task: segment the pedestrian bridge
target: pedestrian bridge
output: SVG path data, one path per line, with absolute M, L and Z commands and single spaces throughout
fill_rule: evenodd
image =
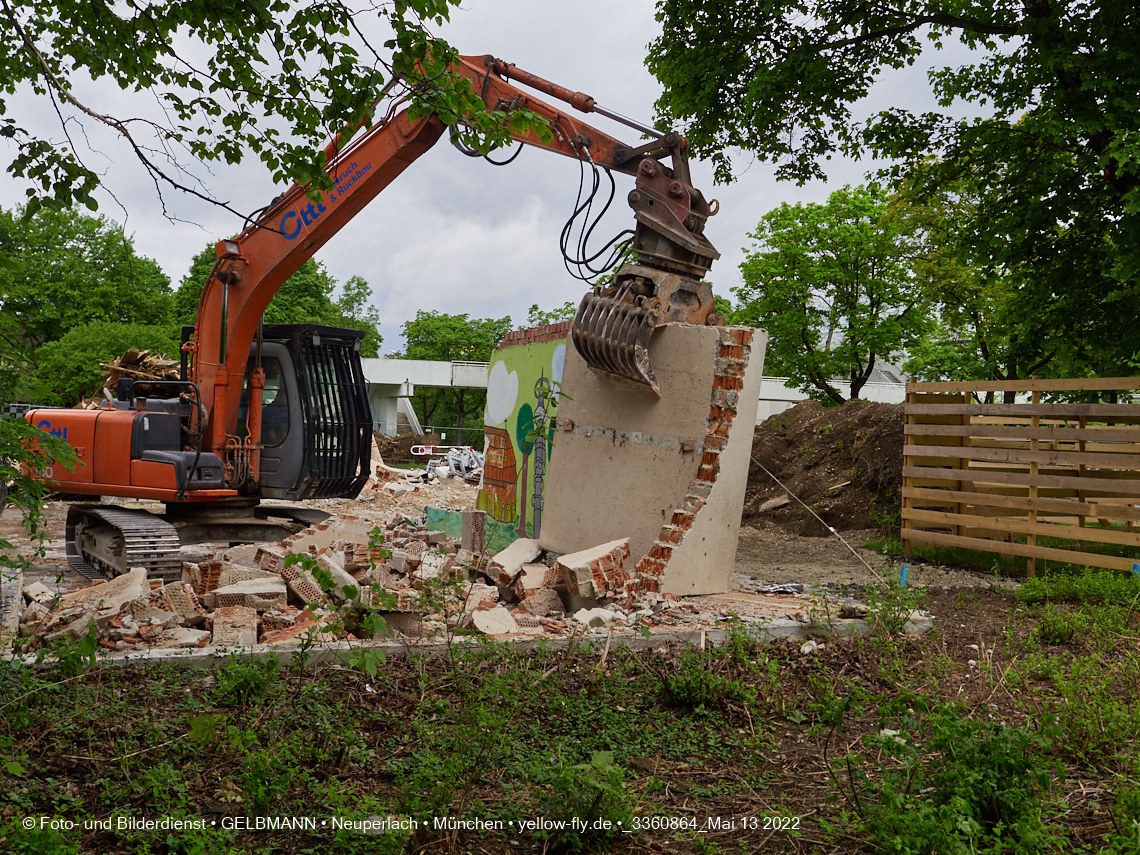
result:
M 375 358 L 361 359 L 365 379 L 368 383 L 370 408 L 375 429 L 387 435 L 395 435 L 401 414 L 415 434 L 423 432 L 409 400 L 417 386 L 431 387 L 487 389 L 489 362 L 461 362 Z

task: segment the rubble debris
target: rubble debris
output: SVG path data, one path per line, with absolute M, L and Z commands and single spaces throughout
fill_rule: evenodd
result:
M 574 613 L 573 619 L 581 624 L 592 627 L 603 627 L 608 626 L 614 622 L 616 618 L 615 613 L 607 609 L 601 607 L 590 609 L 581 609 Z
M 757 513 L 761 514 L 784 507 L 790 503 L 791 499 L 786 493 L 784 495 L 775 497 L 766 501 L 759 506 Z
M 146 568 L 136 567 L 110 581 L 86 587 L 79 590 L 62 596 L 53 615 L 57 620 L 89 614 L 100 627 L 113 618 L 125 607 L 133 601 L 151 594 Z
M 583 598 L 600 598 L 620 593 L 630 577 L 624 570 L 624 560 L 630 556 L 629 537 L 585 550 L 559 557 L 555 565 L 562 573 L 570 593 Z
M 285 580 L 280 577 L 251 579 L 218 588 L 203 595 L 202 602 L 207 608 L 214 609 L 238 606 L 250 607 L 256 612 L 261 612 L 287 604 L 287 589 Z
M 146 594 L 131 604 L 131 613 L 137 617 L 142 609 L 152 607 L 174 613 L 178 616 L 181 626 L 199 626 L 205 623 L 205 612 L 192 586 L 185 582 L 175 582 L 151 591 Z
M 562 601 L 557 592 L 549 588 L 541 588 L 533 592 L 532 596 L 526 597 L 522 602 L 522 608 L 535 617 L 561 616 L 564 612 L 564 607 Z
M 513 585 L 524 564 L 532 562 L 540 556 L 543 551 L 537 540 L 521 538 L 512 542 L 509 546 L 492 557 L 490 567 L 499 584 L 506 586 Z
M 514 616 L 505 608 L 498 606 L 493 608 L 476 610 L 472 615 L 472 622 L 480 631 L 490 636 L 501 636 L 517 632 L 519 628 Z
M 105 400 L 114 400 L 118 379 L 128 378 L 138 381 L 178 381 L 180 376 L 180 361 L 148 350 L 140 351 L 136 348 L 130 348 L 120 357 L 110 362 L 100 363 L 108 370 L 108 374 L 99 387 L 99 391 L 89 400 L 83 399 L 75 408 L 88 409 L 98 409 Z
M 101 649 L 117 653 L 150 648 L 230 647 L 293 642 L 311 636 L 319 642 L 356 639 L 366 625 L 358 620 L 361 609 L 370 604 L 386 621 L 382 634 L 410 639 L 440 637 L 457 629 L 497 638 L 573 633 L 602 634 L 633 627 L 650 631 L 680 627 L 715 627 L 730 619 L 761 621 L 774 614 L 797 615 L 805 622 L 807 588 L 797 585 L 772 586 L 751 579 L 747 590 L 686 600 L 658 591 L 658 579 L 629 567 L 630 543 L 626 537 L 569 555 L 549 555 L 533 540 L 518 540 L 496 554 L 476 553 L 438 529 L 428 530 L 425 515 L 393 513 L 379 523 L 384 549 L 372 547 L 373 523 L 347 514 L 313 525 L 280 542 L 221 550 L 206 559 L 184 564 L 184 580 L 151 589 L 142 567 L 115 579 L 57 595 L 41 583 L 15 587 L 20 643 L 33 650 L 58 638 L 80 638 L 95 629 Z M 314 578 L 313 564 L 334 581 L 327 596 Z M 829 613 L 858 615 L 857 604 L 837 604 Z M 471 515 L 470 545 L 476 546 L 477 515 Z M 307 558 L 285 566 L 288 555 L 299 552 Z
M 230 647 L 251 646 L 257 642 L 257 613 L 255 609 L 241 605 L 218 607 L 213 614 L 213 626 L 211 644 L 216 647 Z

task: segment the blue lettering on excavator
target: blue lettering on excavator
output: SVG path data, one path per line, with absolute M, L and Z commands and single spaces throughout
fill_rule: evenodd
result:
M 312 226 L 327 209 L 325 205 L 320 203 L 315 204 L 310 201 L 306 207 L 302 208 L 299 212 L 291 211 L 285 214 L 282 218 L 280 228 L 282 235 L 288 240 L 293 240 L 299 236 L 302 229 L 301 222 L 307 226 Z
M 289 240 L 295 239 L 301 233 L 301 225 L 298 221 L 298 215 L 291 211 L 284 215 L 281 221 L 280 229 L 284 237 Z M 295 227 L 285 225 L 291 220 L 295 223 Z
M 314 203 L 310 201 L 305 207 L 295 211 L 289 211 L 282 216 L 279 229 L 283 237 L 288 240 L 294 240 L 300 236 L 303 226 L 312 226 L 328 208 L 322 203 Z M 371 170 L 371 163 L 367 163 L 361 168 L 354 161 L 339 175 L 334 177 L 338 184 L 327 197 L 328 204 L 332 205 L 345 195 L 356 182 L 364 177 Z
M 50 421 L 45 419 L 38 423 L 37 427 L 65 441 L 67 440 L 67 428 L 65 427 L 53 429 Z

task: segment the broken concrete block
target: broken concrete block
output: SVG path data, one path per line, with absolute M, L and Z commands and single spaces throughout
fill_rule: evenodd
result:
M 273 575 L 268 578 L 250 579 L 216 589 L 203 595 L 202 602 L 209 608 L 214 609 L 232 606 L 246 606 L 259 612 L 287 604 L 287 589 L 285 581 L 281 577 Z
M 520 572 L 515 582 L 515 589 L 518 596 L 524 598 L 532 592 L 548 586 L 544 586 L 549 568 L 543 564 L 533 563 L 522 564 Z
M 175 648 L 199 648 L 209 644 L 212 635 L 208 631 L 183 627 L 176 627 L 165 632 L 162 637 L 162 641 L 157 646 L 164 649 Z
M 446 532 L 439 530 L 430 530 L 426 532 L 427 538 L 427 543 L 430 545 L 437 545 L 445 543 L 448 538 Z
M 100 626 L 115 616 L 132 601 L 150 594 L 146 568 L 136 567 L 108 582 L 92 585 L 62 596 L 59 601 L 57 611 L 62 616 L 68 615 L 91 614 Z
M 393 570 L 400 573 L 406 572 L 407 558 L 407 553 L 400 549 L 393 549 L 389 562 Z
M 630 554 L 629 538 L 623 538 L 575 553 L 559 556 L 555 566 L 563 572 L 569 592 L 577 596 L 601 598 L 611 593 L 622 591 L 629 576 L 624 570 L 623 563 Z
M 213 615 L 212 646 L 220 647 L 251 646 L 257 642 L 257 612 L 252 608 L 244 606 L 225 606 L 217 609 Z
M 284 560 L 288 553 L 285 549 L 279 546 L 260 546 L 255 556 L 255 561 L 260 567 L 273 572 L 280 572 L 283 566 Z
M 493 636 L 500 636 L 518 631 L 518 626 L 512 614 L 505 608 L 500 606 L 489 609 L 478 609 L 472 613 L 472 622 L 476 628 L 485 634 Z
M 503 550 L 493 556 L 491 563 L 492 576 L 497 576 L 500 584 L 507 585 L 513 584 L 523 565 L 532 562 L 540 556 L 542 552 L 537 540 L 523 538 L 515 541 Z
M 447 574 L 451 568 L 452 562 L 452 557 L 435 552 L 425 552 L 421 557 L 421 564 L 414 574 L 417 580 L 423 581 L 446 578 Z
M 221 562 L 217 580 L 217 588 L 225 587 L 242 582 L 258 579 L 279 578 L 278 574 L 266 570 L 248 567 L 227 561 Z
M 285 579 L 289 591 L 303 606 L 324 601 L 324 594 L 314 580 L 297 565 L 293 565 L 282 569 L 281 576 Z
M 474 583 L 469 589 L 465 603 L 464 610 L 470 612 L 475 610 L 485 603 L 497 603 L 499 599 L 499 592 L 497 587 L 486 585 L 479 583 Z
M 791 500 L 786 494 L 766 501 L 759 508 L 759 513 L 764 513 L 781 508 L 789 504 Z
M 517 609 L 511 613 L 520 631 L 525 633 L 534 634 L 539 634 L 543 631 L 541 623 L 539 618 L 531 614 Z
M 477 510 L 464 510 L 462 514 L 461 548 L 479 555 L 485 552 L 486 546 L 486 531 L 488 515 L 485 511 Z
M 80 615 L 74 620 L 63 627 L 46 635 L 45 640 L 50 642 L 58 638 L 65 637 L 75 640 L 82 639 L 89 634 L 94 623 L 93 613 L 88 612 Z
M 557 592 L 549 588 L 539 588 L 523 599 L 522 608 L 535 617 L 544 617 L 564 614 L 564 607 L 562 601 Z
M 336 602 L 345 602 L 347 598 L 342 590 L 346 586 L 359 587 L 358 583 L 330 553 L 325 553 L 318 556 L 317 561 L 318 566 L 330 574 L 334 586 L 330 596 Z
M 219 556 L 222 561 L 250 568 L 254 568 L 260 565 L 258 556 L 263 547 L 257 544 L 243 544 L 228 549 Z
M 23 611 L 20 620 L 20 625 L 29 625 L 42 622 L 48 617 L 51 612 L 47 604 L 36 602 L 31 602 Z
M 29 602 L 36 602 L 48 604 L 54 599 L 55 595 L 48 587 L 41 582 L 37 581 L 24 586 L 22 590 L 23 594 Z
M 573 617 L 575 621 L 590 627 L 604 627 L 613 623 L 616 617 L 614 613 L 605 608 L 594 608 L 592 609 L 581 609 L 574 613 Z
M 205 623 L 205 612 L 192 586 L 184 582 L 175 582 L 152 591 L 144 597 L 129 604 L 132 615 L 138 620 L 144 608 L 151 607 L 175 613 L 178 617 L 179 623 L 184 626 L 197 626 Z

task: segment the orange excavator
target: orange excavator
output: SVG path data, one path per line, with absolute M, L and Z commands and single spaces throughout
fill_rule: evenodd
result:
M 294 185 L 269 204 L 241 234 L 217 243 L 217 262 L 201 293 L 195 325 L 184 328 L 179 381 L 119 381 L 115 399 L 94 410 L 36 409 L 26 413 L 28 422 L 64 439 L 74 448 L 79 464 L 70 470 L 57 463 L 44 474 L 54 489 L 65 493 L 153 500 L 164 503 L 164 514 L 103 504 L 73 504 L 67 519 L 67 556 L 72 566 L 88 578 L 111 577 L 143 565 L 152 579 L 180 579 L 182 543 L 272 541 L 328 516 L 314 509 L 262 504 L 260 500 L 356 497 L 370 476 L 372 421 L 359 351 L 360 332 L 306 324 L 264 325 L 263 314 L 272 297 L 297 269 L 448 130 L 435 114 L 415 118 L 397 101 L 384 117 L 351 143 L 336 139 L 324 151 L 332 188 L 313 202 L 307 186 Z M 492 112 L 532 111 L 548 123 L 550 135 L 511 131 L 517 143 L 541 148 L 578 160 L 584 172 L 575 214 L 562 233 L 567 267 L 597 271 L 584 247 L 592 227 L 582 222 L 576 258 L 566 254 L 577 216 L 592 209 L 602 175 L 620 171 L 636 179 L 628 198 L 637 223 L 629 246 L 639 259 L 584 296 L 570 331 L 576 348 L 592 369 L 655 395 L 659 392 L 646 349 L 654 328 L 669 322 L 718 323 L 710 287 L 700 281 L 718 254 L 702 233 L 715 209 L 691 183 L 685 138 L 673 132 L 663 133 L 600 107 L 590 96 L 563 88 L 490 56 L 460 57 L 453 70 L 467 78 Z M 633 128 L 650 139 L 635 145 L 624 143 L 517 87 L 518 83 L 571 106 L 577 113 L 599 113 Z M 587 167 L 593 183 L 583 200 Z M 621 255 L 611 240 L 610 260 Z

